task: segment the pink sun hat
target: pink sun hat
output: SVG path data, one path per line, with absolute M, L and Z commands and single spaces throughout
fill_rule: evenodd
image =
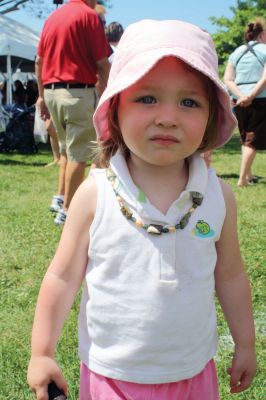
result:
M 93 118 L 98 140 L 105 140 L 109 138 L 108 117 L 109 102 L 112 97 L 131 86 L 144 76 L 159 60 L 167 56 L 174 56 L 181 60 L 202 73 L 212 80 L 216 86 L 217 96 L 219 105 L 218 110 L 218 136 L 214 148 L 220 147 L 230 139 L 236 126 L 236 120 L 231 110 L 230 98 L 224 85 L 220 80 L 218 74 L 218 60 L 213 41 L 211 37 L 207 32 L 196 26 L 189 23 L 177 20 L 142 20 L 128 26 L 121 38 L 115 52 L 110 72 L 107 86 L 100 99 Z

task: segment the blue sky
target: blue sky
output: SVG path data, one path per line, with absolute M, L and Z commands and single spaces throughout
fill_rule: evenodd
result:
M 230 7 L 236 5 L 236 0 L 224 0 L 220 1 L 210 0 L 151 0 L 112 0 L 113 5 L 112 8 L 107 10 L 108 11 L 106 17 L 107 23 L 114 21 L 119 21 L 125 27 L 131 23 L 144 18 L 161 19 L 179 19 L 193 23 L 202 27 L 212 33 L 217 29 L 208 21 L 210 16 L 220 17 L 223 16 L 231 18 L 232 14 Z M 31 17 L 23 11 L 9 13 L 7 16 L 20 22 L 37 31 L 41 31 L 42 27 L 44 21 Z M 53 4 L 52 0 L 46 0 L 48 4 Z

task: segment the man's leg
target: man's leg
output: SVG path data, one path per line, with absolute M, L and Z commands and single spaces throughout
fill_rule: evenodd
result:
M 58 181 L 58 194 L 62 196 L 64 196 L 65 192 L 65 179 L 67 163 L 67 156 L 63 154 L 61 154 L 60 157 L 60 165 Z
M 63 115 L 61 111 L 61 97 L 60 93 L 56 90 L 49 89 L 45 89 L 44 93 L 45 101 L 50 113 L 51 117 L 51 123 L 53 120 L 54 128 L 54 132 L 59 143 L 60 161 L 59 160 L 60 165 L 58 181 L 58 190 L 57 194 L 53 196 L 51 205 L 50 206 L 50 211 L 58 213 L 62 209 L 64 200 L 65 184 L 65 175 L 67 163 L 66 148 L 66 135 L 64 123 Z
M 68 104 L 64 108 L 64 112 L 66 127 L 66 150 L 68 158 L 65 180 L 65 189 L 64 208 L 67 212 L 72 198 L 75 192 L 84 179 L 86 164 L 90 156 L 91 152 L 90 148 L 92 140 L 96 141 L 96 136 L 92 121 L 92 116 L 94 111 L 95 97 L 94 89 L 71 89 L 70 92 L 72 96 L 71 102 L 70 102 L 68 93 Z
M 50 166 L 58 163 L 60 158 L 59 143 L 58 144 L 57 134 L 51 118 L 45 121 L 46 128 L 50 139 L 50 143 L 53 155 L 53 162 L 50 163 L 45 166 Z
M 66 92 L 62 89 L 60 93 L 61 98 L 60 100 L 63 105 L 63 112 L 59 113 L 64 115 L 62 126 L 64 123 L 65 137 L 65 150 L 67 159 L 65 171 L 64 184 L 64 200 L 63 209 L 59 211 L 54 221 L 56 225 L 63 224 L 67 216 L 67 212 L 71 201 L 77 189 L 84 179 L 85 175 L 86 162 L 89 158 L 90 148 L 90 141 L 96 139 L 95 133 L 92 122 L 92 117 L 94 110 L 95 97 L 93 89 L 71 89 Z M 61 184 L 59 188 L 63 190 L 63 185 Z M 63 169 L 62 171 L 62 178 L 63 176 Z
M 73 197 L 75 192 L 81 183 L 83 182 L 85 175 L 86 162 L 70 162 L 68 161 L 66 166 L 65 175 L 65 191 L 64 204 L 63 206 L 66 211 L 68 210 L 70 203 Z
M 57 194 L 53 196 L 52 201 L 50 207 L 50 211 L 52 212 L 56 212 L 58 213 L 60 209 L 62 209 L 64 201 L 65 187 L 65 179 L 67 163 L 67 156 L 63 154 L 60 155 L 60 159 L 59 166 L 60 166 L 58 178 L 58 189 Z

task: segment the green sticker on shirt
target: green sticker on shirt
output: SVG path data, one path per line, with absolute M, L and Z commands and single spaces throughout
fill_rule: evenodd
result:
M 195 229 L 193 229 L 192 233 L 198 237 L 204 238 L 209 237 L 213 237 L 215 234 L 214 230 L 210 228 L 210 226 L 206 221 L 202 220 L 198 220 L 196 224 L 196 225 Z

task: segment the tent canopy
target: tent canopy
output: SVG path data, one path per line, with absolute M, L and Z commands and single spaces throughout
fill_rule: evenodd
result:
M 2 73 L 6 72 L 5 76 L 7 81 L 7 102 L 12 104 L 12 68 L 14 68 L 14 63 L 11 61 L 15 61 L 15 65 L 19 66 L 23 60 L 28 60 L 33 66 L 36 55 L 39 38 L 39 34 L 26 26 L 11 19 L 0 13 L 0 68 Z M 6 68 L 3 68 L 3 63 L 2 61 L 3 57 L 6 61 Z
M 37 49 L 39 38 L 38 33 L 32 30 L 26 26 L 11 19 L 7 17 L 0 13 L 0 56 L 14 56 L 34 61 L 36 56 Z

